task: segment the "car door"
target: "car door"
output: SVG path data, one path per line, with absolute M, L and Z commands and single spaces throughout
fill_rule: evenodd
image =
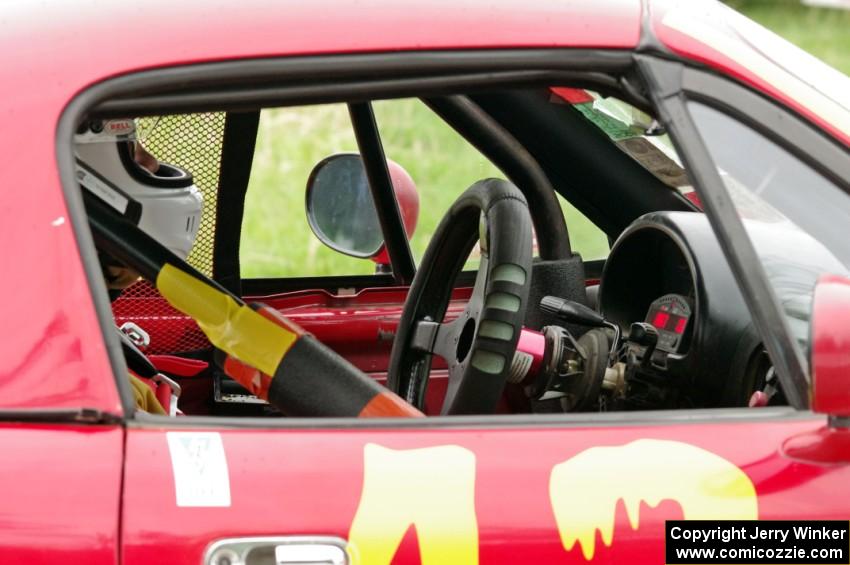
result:
M 121 519 L 121 561 L 130 564 L 154 561 L 181 563 L 351 562 L 492 563 L 524 561 L 661 560 L 665 519 L 837 518 L 847 514 L 845 499 L 835 496 L 850 474 L 846 465 L 826 466 L 786 455 L 781 448 L 791 440 L 813 434 L 824 426 L 825 416 L 781 408 L 702 410 L 597 414 L 506 415 L 415 420 L 294 419 L 204 417 L 166 418 L 137 413 L 127 419 Z
M 846 465 L 826 465 L 787 456 L 780 446 L 814 435 L 824 426 L 824 417 L 777 408 L 559 416 L 546 420 L 531 416 L 502 416 L 479 419 L 446 418 L 426 423 L 240 420 L 149 422 L 137 417 L 128 432 L 124 514 L 124 561 L 133 564 L 166 557 L 173 562 L 245 563 L 332 561 L 334 554 L 353 563 L 512 563 L 517 561 L 582 562 L 659 561 L 664 558 L 664 521 L 674 519 L 840 519 L 846 516 L 846 502 L 830 494 L 847 482 L 850 471 Z
M 130 564 L 164 560 L 174 563 L 237 563 L 236 555 L 247 555 L 247 563 L 266 563 L 277 547 L 292 543 L 319 557 L 336 544 L 346 547 L 352 563 L 511 563 L 521 559 L 560 562 L 659 560 L 664 556 L 664 519 L 839 519 L 846 516 L 846 502 L 832 494 L 848 481 L 848 467 L 815 465 L 788 459 L 776 448 L 789 439 L 822 427 L 822 417 L 801 418 L 786 408 L 750 412 L 691 414 L 682 422 L 674 417 L 595 417 L 592 423 L 563 416 L 548 424 L 505 416 L 472 425 L 458 420 L 415 426 L 395 424 L 352 427 L 350 423 L 311 423 L 307 428 L 248 421 L 229 427 L 223 423 L 134 423 L 128 431 L 123 517 L 123 562 Z M 277 562 L 293 559 L 283 550 Z
M 0 536 L 0 557 L 8 563 L 55 563 L 57 559 L 73 562 L 113 564 L 118 562 L 123 430 L 119 426 L 85 421 L 85 416 L 79 419 L 54 416 L 48 419 L 32 419 L 33 414 L 16 413 L 0 425 L 0 447 L 6 455 L 0 476 L 5 486 L 1 511 L 3 526 Z

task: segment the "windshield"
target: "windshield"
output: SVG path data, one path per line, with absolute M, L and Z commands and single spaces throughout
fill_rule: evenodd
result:
M 697 201 L 681 161 L 667 133 L 650 115 L 625 102 L 613 97 L 606 97 L 594 91 L 560 88 L 553 88 L 553 93 L 568 102 L 588 120 L 596 126 L 619 148 L 666 185 L 678 191 L 693 201 Z
M 845 226 L 850 225 L 850 198 L 838 187 L 781 147 L 727 115 L 698 102 L 688 102 L 689 109 L 735 205 L 737 213 L 741 217 L 773 289 L 782 306 L 792 332 L 804 351 L 808 344 L 812 297 L 817 279 L 824 274 L 850 274 L 850 240 L 846 236 Z

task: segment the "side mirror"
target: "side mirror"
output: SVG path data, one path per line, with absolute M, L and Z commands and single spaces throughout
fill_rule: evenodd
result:
M 792 460 L 821 465 L 847 465 L 850 461 L 850 323 L 850 278 L 834 275 L 823 275 L 817 282 L 812 303 L 812 312 L 810 326 L 811 408 L 813 412 L 828 415 L 828 425 L 790 437 L 783 442 L 782 451 L 785 456 Z
M 819 279 L 815 289 L 812 310 L 810 350 L 810 363 L 812 379 L 812 398 L 811 407 L 814 412 L 829 415 L 831 425 L 839 427 L 850 427 L 850 279 L 836 275 L 824 275 Z
M 364 165 L 358 153 L 341 153 L 325 158 L 315 166 L 308 180 L 306 196 L 306 207 L 308 222 L 316 237 L 330 248 L 347 255 L 362 258 L 370 258 L 377 263 L 384 264 L 390 262 L 384 247 L 382 230 L 373 201 Z M 386 160 L 407 236 L 412 237 L 418 219 L 419 197 L 414 183 L 409 174 L 397 163 Z
M 370 190 L 364 166 L 359 154 L 337 154 L 324 159 L 315 166 L 308 180 L 306 196 L 306 206 L 308 222 L 315 235 L 327 246 L 344 254 L 360 258 L 370 258 L 379 252 L 383 244 L 383 235 Z

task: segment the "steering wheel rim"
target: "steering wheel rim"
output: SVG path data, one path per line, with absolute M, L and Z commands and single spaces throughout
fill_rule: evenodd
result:
M 531 279 L 532 245 L 532 221 L 525 198 L 513 184 L 499 179 L 487 179 L 476 182 L 459 197 L 441 221 L 427 249 L 408 293 L 390 358 L 388 387 L 414 406 L 423 409 L 433 354 L 437 354 L 446 360 L 449 370 L 449 383 L 441 414 L 477 414 L 494 412 L 508 376 L 525 315 Z M 444 322 L 454 283 L 476 241 L 481 241 L 481 260 L 472 295 L 464 310 L 455 320 Z

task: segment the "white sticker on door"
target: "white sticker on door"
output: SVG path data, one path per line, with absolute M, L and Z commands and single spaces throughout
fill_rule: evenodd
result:
M 226 507 L 231 505 L 229 477 L 228 468 L 221 435 L 215 432 L 166 432 L 174 475 L 177 507 Z

